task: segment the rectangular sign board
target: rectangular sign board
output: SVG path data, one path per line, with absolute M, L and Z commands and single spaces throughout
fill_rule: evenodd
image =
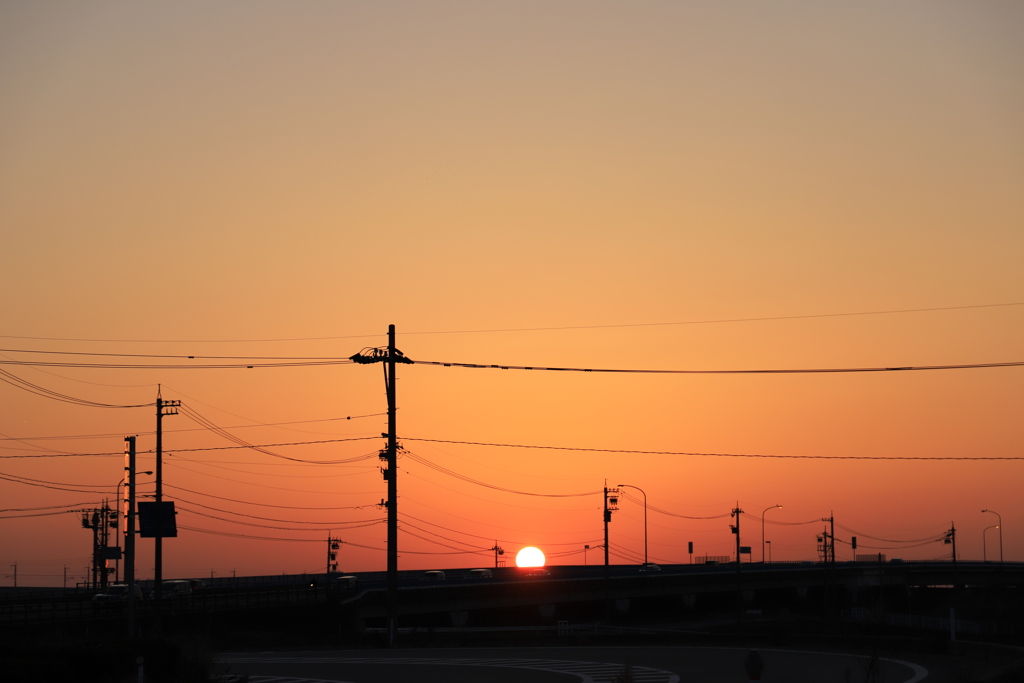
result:
M 153 538 L 157 536 L 158 525 L 157 502 L 138 502 L 138 516 L 140 528 L 140 536 L 144 538 Z M 163 501 L 161 505 L 161 514 L 159 515 L 160 535 L 164 538 L 176 537 L 177 534 L 174 505 L 173 501 Z

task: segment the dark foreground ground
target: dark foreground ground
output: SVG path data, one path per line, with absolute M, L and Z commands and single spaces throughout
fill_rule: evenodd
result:
M 5 683 L 138 683 L 140 657 L 145 681 L 152 683 L 265 683 L 276 677 L 354 683 L 485 681 L 492 683 L 553 683 L 584 680 L 621 682 L 712 683 L 750 680 L 743 663 L 753 649 L 765 663 L 760 680 L 770 683 L 857 683 L 1024 683 L 1024 651 L 1011 642 L 950 641 L 937 634 L 875 630 L 867 626 L 800 621 L 769 621 L 747 624 L 740 631 L 724 623 L 659 624 L 654 628 L 628 626 L 612 632 L 579 624 L 570 631 L 542 627 L 511 630 L 420 629 L 400 632 L 396 647 L 388 648 L 381 632 L 346 634 L 317 619 L 271 623 L 174 622 L 163 625 L 163 637 L 128 638 L 102 625 L 7 630 L 0 641 L 0 679 Z

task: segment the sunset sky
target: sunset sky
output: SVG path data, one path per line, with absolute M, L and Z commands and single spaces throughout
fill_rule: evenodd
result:
M 665 370 L 833 369 L 1024 362 L 1024 4 L 1013 2 L 297 2 L 25 2 L 0 4 L 0 519 L 0 585 L 47 585 L 83 580 L 92 541 L 76 513 L 116 494 L 124 435 L 138 434 L 140 470 L 152 470 L 157 391 L 188 409 L 165 419 L 165 498 L 177 501 L 180 536 L 165 543 L 165 578 L 325 571 L 327 535 L 342 538 L 341 571 L 384 570 L 386 484 L 379 471 L 386 405 L 381 367 L 347 364 L 259 367 L 268 358 L 341 360 L 386 341 L 387 326 L 396 325 L 399 348 L 413 360 L 541 367 Z M 651 561 L 677 563 L 733 551 L 729 510 L 742 507 L 742 540 L 760 561 L 762 513 L 774 560 L 815 560 L 822 518 L 835 515 L 838 558 L 852 560 L 851 535 L 863 551 L 915 560 L 950 556 L 939 539 L 955 522 L 962 559 L 998 559 L 997 511 L 1001 516 L 1005 558 L 1023 562 L 1024 366 L 869 373 L 741 374 L 580 373 L 405 365 L 398 372 L 400 569 L 493 566 L 492 548 L 540 547 L 553 565 L 601 562 L 603 485 L 632 484 L 647 493 Z M 633 488 L 610 524 L 613 563 L 643 561 L 643 502 Z M 189 415 L 290 460 L 236 447 Z M 138 571 L 152 577 L 152 541 L 141 540 Z M 101 408 L 70 403 L 45 394 L 143 408 Z

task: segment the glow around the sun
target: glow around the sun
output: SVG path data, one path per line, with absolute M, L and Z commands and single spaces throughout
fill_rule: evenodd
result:
M 516 556 L 516 567 L 544 567 L 546 559 L 544 553 L 539 549 L 535 547 L 525 547 L 518 552 Z

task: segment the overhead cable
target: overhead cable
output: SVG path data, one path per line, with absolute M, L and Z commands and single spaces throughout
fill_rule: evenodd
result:
M 586 492 L 558 494 L 529 492 L 521 491 L 488 483 L 466 476 L 454 471 L 436 464 L 419 455 L 403 449 L 403 453 L 407 455 L 415 461 L 437 471 L 467 482 L 495 490 L 521 495 L 558 498 L 577 497 L 599 495 L 603 492 L 599 490 Z
M 833 456 L 772 454 L 696 452 L 682 451 L 660 451 L 559 446 L 465 441 L 408 437 L 402 436 L 403 441 L 414 441 L 495 447 L 606 453 L 656 455 L 667 455 L 736 458 L 799 459 L 822 460 L 867 460 L 952 461 L 1015 461 L 1024 460 L 1024 456 L 862 456 L 837 455 Z
M 750 322 L 795 320 L 823 318 L 902 314 L 1022 306 L 1024 302 L 1003 303 L 900 309 L 798 315 L 719 319 L 706 319 L 671 322 L 639 323 L 545 327 L 484 329 L 462 330 L 417 331 L 402 333 L 408 335 L 490 333 L 575 330 L 694 325 Z M 254 343 L 319 341 L 379 337 L 379 334 L 364 334 L 290 338 L 252 339 L 105 339 L 85 338 L 64 338 L 10 335 L 0 335 L 0 338 L 51 341 L 126 343 Z
M 253 450 L 273 457 L 296 462 L 307 463 L 314 462 L 320 464 L 337 464 L 355 461 L 351 459 L 328 461 L 316 461 L 291 457 L 271 451 L 264 447 L 250 443 L 220 427 L 187 405 L 182 403 L 179 408 L 180 412 L 198 424 L 234 443 L 239 447 Z M 349 441 L 358 439 L 345 439 Z M 334 440 L 321 440 L 325 442 Z M 364 459 L 361 455 L 359 459 Z M 189 449 L 181 449 L 184 451 Z
M 328 525 L 344 526 L 353 524 L 376 520 L 328 521 L 317 521 L 289 520 L 273 518 L 268 518 L 217 508 L 178 497 L 178 500 L 188 505 L 193 505 L 217 512 L 229 514 L 264 521 L 298 524 L 317 525 L 321 526 Z
M 299 531 L 332 531 L 331 527 L 326 525 L 322 528 L 285 527 L 247 522 L 220 517 L 204 513 L 181 506 L 177 508 L 188 513 L 212 519 L 241 525 L 280 530 Z M 352 523 L 345 526 L 345 530 L 376 525 L 382 523 L 384 519 L 377 520 L 364 520 L 363 523 Z
M 358 506 L 344 506 L 322 507 L 300 506 L 289 506 L 247 501 L 219 496 L 212 494 L 199 492 L 169 484 L 164 483 L 164 487 L 185 492 L 235 503 L 264 507 L 299 510 L 336 510 L 359 509 L 372 506 L 373 504 Z
M 61 402 L 87 407 L 108 408 L 132 408 L 147 407 L 153 405 L 152 403 L 136 404 L 114 404 L 99 402 L 72 396 L 51 390 L 23 379 L 5 370 L 0 369 L 0 380 L 19 389 L 38 396 Z M 13 362 L 0 359 L 0 364 L 10 364 Z
M 322 361 L 257 362 L 229 363 L 161 364 L 94 363 L 66 361 L 39 361 L 0 359 L 0 365 L 9 365 L 33 367 L 48 367 L 112 369 L 179 370 L 273 368 L 328 366 L 345 365 L 353 363 L 348 359 L 341 359 Z M 124 406 L 109 406 L 113 407 L 126 407 Z
M 724 518 L 730 516 L 730 512 L 711 516 L 696 516 L 684 515 L 668 511 L 646 503 L 645 501 L 631 493 L 627 492 L 620 492 L 620 497 L 624 498 L 636 503 L 645 505 L 645 509 L 669 516 L 686 519 L 699 520 L 707 520 Z
M 337 356 L 323 357 L 291 357 L 269 356 L 209 356 L 185 354 L 144 354 L 97 352 L 66 351 L 21 349 L 4 349 L 0 348 L 0 352 L 47 355 L 65 355 L 99 357 L 134 358 L 150 358 L 188 360 L 255 360 L 296 361 L 337 361 L 343 359 Z
M 654 369 L 619 369 L 597 368 L 521 366 L 498 364 L 484 364 L 453 362 L 412 360 L 412 364 L 479 369 L 522 370 L 541 371 L 634 374 L 670 374 L 693 375 L 716 374 L 811 374 L 834 373 L 865 373 L 994 368 L 1016 367 L 1024 366 L 1024 361 L 943 365 L 932 365 L 889 367 L 768 369 L 714 369 L 702 370 Z

